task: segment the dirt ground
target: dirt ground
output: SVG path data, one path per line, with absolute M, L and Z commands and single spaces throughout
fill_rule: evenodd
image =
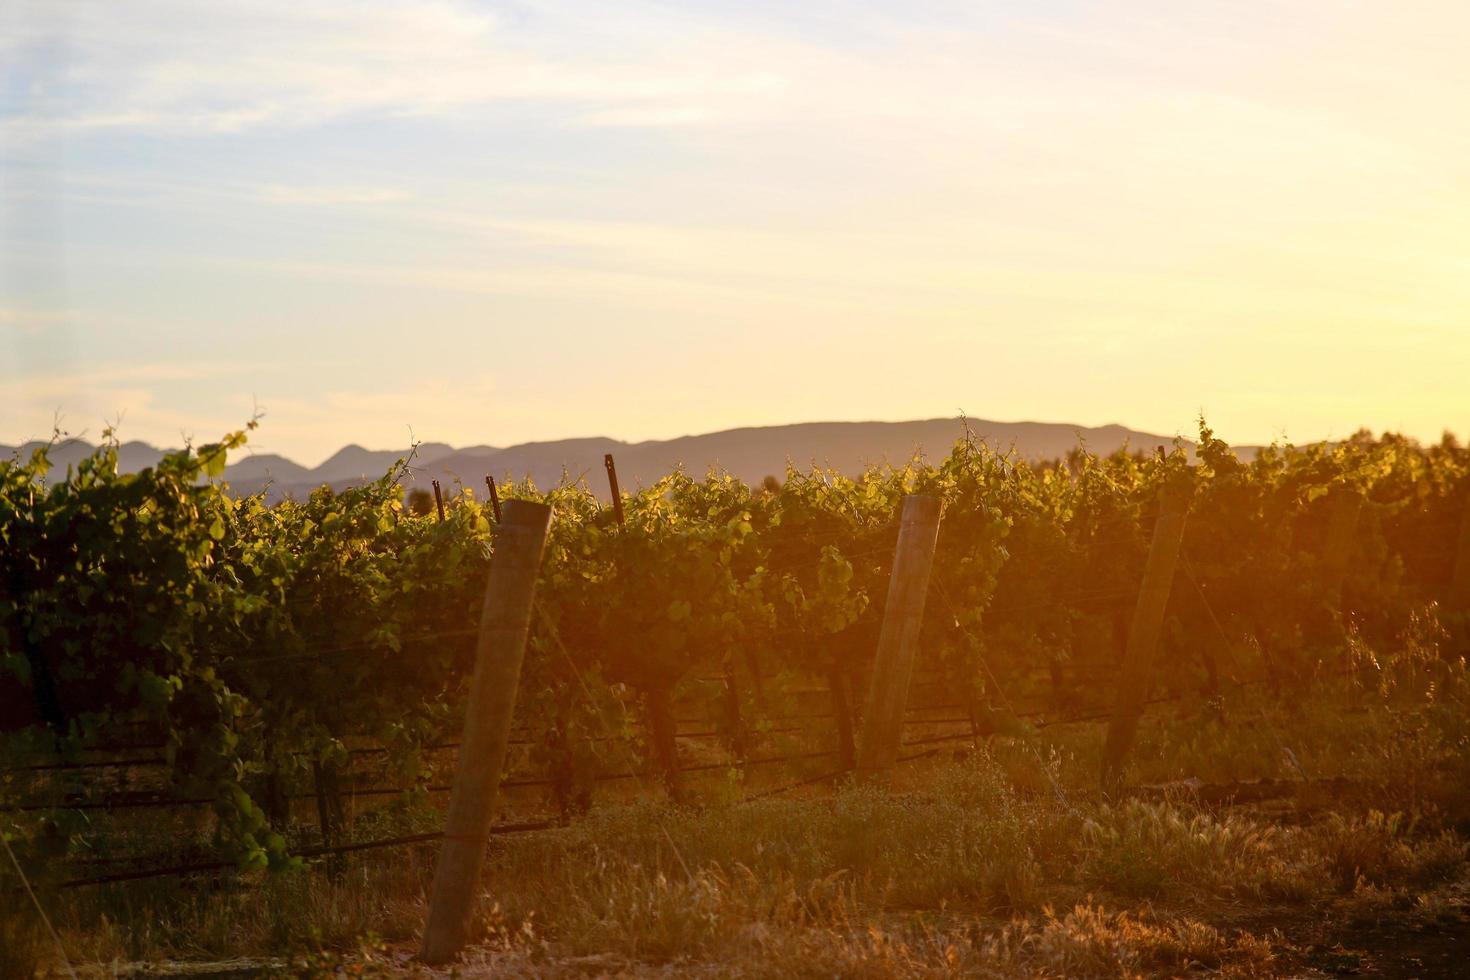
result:
M 1349 922 L 1326 917 L 1313 919 L 1297 908 L 1230 926 L 1264 935 L 1279 930 L 1277 976 L 1318 980 L 1335 977 L 1383 978 L 1387 980 L 1461 980 L 1470 976 L 1470 878 L 1470 873 L 1418 897 L 1412 906 Z M 212 963 L 131 964 L 85 968 L 78 974 L 91 977 L 169 978 L 173 980 L 249 980 L 266 977 L 341 976 L 485 979 L 509 972 L 524 977 L 528 964 L 518 958 L 513 965 L 497 954 L 471 954 L 466 962 L 448 970 L 429 970 L 412 962 L 413 948 L 394 946 L 363 962 L 351 960 L 306 972 L 280 961 L 241 960 Z M 557 977 L 616 977 L 739 976 L 741 964 L 637 962 L 614 956 L 583 956 L 541 962 L 540 968 Z M 1209 977 L 1215 970 L 1190 970 L 1190 976 Z
M 1309 972 L 1305 975 L 1378 977 L 1390 980 L 1456 980 L 1470 976 L 1470 880 L 1462 880 L 1435 894 L 1430 908 L 1390 913 L 1378 920 L 1341 926 L 1329 934 L 1323 929 L 1301 949 L 1300 962 Z

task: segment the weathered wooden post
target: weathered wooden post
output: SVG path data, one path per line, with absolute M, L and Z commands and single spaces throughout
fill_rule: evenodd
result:
M 1342 594 L 1354 548 L 1363 502 L 1363 496 L 1355 489 L 1344 487 L 1332 492 L 1329 499 L 1330 506 L 1327 539 L 1322 560 L 1323 578 L 1328 594 L 1337 607 L 1341 608 Z
M 1182 541 L 1189 496 L 1182 488 L 1166 488 L 1161 495 L 1160 508 L 1127 641 L 1116 700 L 1105 743 L 1102 766 L 1102 784 L 1110 792 L 1119 782 L 1122 764 L 1132 744 L 1153 677 L 1159 640 Z
M 437 511 L 437 516 L 440 523 L 444 522 L 446 518 L 442 495 L 440 482 L 437 480 L 431 480 Z
M 1458 544 L 1447 603 L 1448 610 L 1452 612 L 1470 612 L 1470 491 L 1465 496 L 1465 504 L 1459 532 Z
M 499 498 L 497 486 L 492 476 L 486 474 L 485 481 L 487 487 L 493 514 L 496 523 L 500 523 L 502 519 L 502 511 L 500 498 Z
M 532 610 L 535 585 L 551 520 L 549 505 L 514 499 L 504 505 L 504 520 L 498 527 L 482 611 L 475 662 L 443 842 L 435 871 L 421 956 L 424 962 L 438 965 L 454 958 L 466 943 L 479 892 L 479 881 L 512 724 L 512 718 Z
M 604 463 L 609 483 L 612 505 L 616 521 L 621 526 L 624 522 L 625 518 L 619 483 L 613 454 L 605 454 Z
M 857 765 L 860 780 L 884 779 L 896 761 L 901 741 L 903 717 L 909 691 L 939 527 L 941 500 L 935 496 L 909 495 L 904 498 L 901 520 L 868 700 L 868 709 L 864 719 Z

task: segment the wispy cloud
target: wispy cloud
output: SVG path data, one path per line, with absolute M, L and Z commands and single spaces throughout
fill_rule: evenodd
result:
M 348 185 L 289 186 L 277 184 L 270 184 L 259 188 L 259 198 L 267 203 L 310 206 L 369 205 L 395 203 L 409 199 L 409 194 L 401 188 Z
M 0 327 L 21 334 L 40 334 L 48 331 L 65 328 L 73 323 L 73 317 L 69 312 L 54 310 L 37 310 L 0 308 Z
M 599 111 L 578 117 L 575 121 L 589 126 L 622 127 L 660 127 L 693 125 L 710 121 L 714 113 L 706 107 L 694 106 L 657 106 L 653 107 L 632 107 Z
M 166 381 L 195 381 L 225 377 L 260 367 L 258 363 L 243 362 L 204 364 L 193 362 L 148 362 L 144 363 L 120 363 L 54 372 L 29 372 L 25 377 L 12 380 L 14 394 L 21 400 L 43 400 L 59 397 L 71 397 L 77 393 L 105 389 L 127 390 L 128 386 L 148 385 Z
M 250 369 L 252 365 L 240 363 L 145 362 L 100 364 L 64 371 L 28 371 L 24 376 L 5 379 L 8 403 L 5 438 L 44 438 L 55 426 L 72 435 L 95 434 L 110 426 L 117 426 L 123 439 L 140 438 L 163 442 L 191 440 L 196 433 L 205 440 L 238 428 L 251 417 L 248 398 L 243 402 L 233 397 L 204 407 L 176 397 L 179 384 L 218 383 Z
M 71 4 L 21 0 L 5 16 L 0 55 L 21 78 L 4 97 L 5 125 L 14 135 L 59 130 L 143 128 L 230 133 L 263 126 L 298 127 L 356 115 L 449 116 L 497 104 L 537 102 L 562 105 L 565 120 L 596 125 L 678 125 L 728 115 L 733 103 L 770 98 L 782 84 L 742 47 L 685 52 L 680 46 L 568 50 L 545 31 L 546 11 L 532 7 L 523 19 L 508 26 L 482 5 L 457 0 L 424 0 L 419 3 L 270 0 L 199 3 L 188 0 L 88 0 Z M 608 7 L 595 17 L 615 21 L 619 12 Z

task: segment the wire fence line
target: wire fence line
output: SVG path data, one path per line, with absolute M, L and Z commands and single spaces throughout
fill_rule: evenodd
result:
M 62 881 L 52 887 L 59 889 L 67 889 L 165 877 L 174 877 L 202 873 L 240 870 L 238 862 L 212 861 L 138 870 Z M 442 840 L 446 835 L 438 831 L 427 833 L 343 844 L 306 847 L 293 852 L 296 857 L 307 858 L 399 847 Z M 534 832 L 553 828 L 560 824 L 554 819 L 497 825 L 491 828 L 490 833 L 497 836 Z
M 103 811 L 107 810 L 208 807 L 217 802 L 213 797 L 173 797 L 139 791 L 96 798 L 70 798 L 59 800 L 31 800 L 0 807 L 0 811 L 40 812 L 50 810 Z M 699 773 L 731 768 L 774 765 L 836 755 L 834 750 L 808 751 L 680 766 L 677 773 Z M 1113 715 L 1110 709 L 1082 715 L 1069 715 L 1046 708 L 1015 712 L 997 683 L 1008 716 L 1018 720 L 1043 719 L 1032 727 L 1037 729 L 1105 721 Z M 339 794 L 345 798 L 392 796 L 415 792 L 442 793 L 450 791 L 448 784 L 417 783 L 393 786 L 345 786 Z M 975 719 L 967 715 L 936 718 L 905 718 L 904 727 L 966 725 L 970 731 L 939 739 L 946 742 L 975 738 Z M 160 758 L 20 767 L 24 770 L 86 770 L 92 768 L 162 765 L 166 760 Z M 559 780 L 549 776 L 512 776 L 501 781 L 501 787 L 511 789 L 555 786 Z M 641 770 L 595 773 L 590 778 L 595 782 L 643 779 L 646 773 Z M 1144 706 L 1201 699 L 1199 694 L 1177 693 L 1148 698 Z M 1267 683 L 1267 678 L 1232 682 L 1219 688 L 1217 695 Z M 808 728 L 790 727 L 757 734 L 824 734 Z M 321 795 L 315 792 L 286 793 L 290 801 L 313 800 Z M 458 742 L 445 742 L 426 747 L 435 750 L 456 750 Z M 680 734 L 679 738 L 714 737 L 725 733 L 711 732 Z M 377 754 L 389 751 L 383 748 L 351 749 L 352 754 Z M 825 720 L 834 717 L 828 713 L 783 717 Z M 591 736 L 597 741 L 628 741 L 624 736 Z M 922 706 L 910 710 L 941 710 L 953 704 L 929 709 Z M 1349 676 L 1344 672 L 1333 676 Z
M 51 887 L 67 889 L 196 874 L 240 871 L 238 863 L 227 861 L 202 861 L 62 880 Z M 311 858 L 431 843 L 444 838 L 443 832 L 429 832 L 383 839 L 303 847 L 292 851 L 295 857 Z M 838 754 L 837 750 L 824 750 L 742 760 L 730 760 L 681 767 L 680 772 L 692 773 L 829 758 Z M 849 767 L 839 767 L 745 795 L 740 802 L 748 804 L 808 787 L 838 780 L 853 773 Z M 904 764 L 936 756 L 945 744 L 974 740 L 974 731 L 953 734 L 928 736 L 907 740 L 901 747 L 920 750 L 901 754 L 896 761 Z M 563 826 L 563 821 L 553 818 L 498 824 L 490 832 L 498 836 L 537 832 Z M 1084 717 L 1044 721 L 1034 727 L 1094 722 L 1110 718 L 1111 712 Z M 605 780 L 648 778 L 645 772 L 602 774 L 597 778 Z M 404 792 L 399 788 L 377 788 L 347 792 L 347 796 Z M 502 786 L 549 785 L 553 780 L 506 780 Z M 1180 700 L 1180 696 L 1165 696 L 1147 700 L 1148 706 Z M 435 792 L 448 792 L 451 786 L 414 787 Z M 311 798 L 316 794 L 300 794 L 297 798 Z
M 54 886 L 60 890 L 189 875 L 238 871 L 237 863 L 226 861 L 205 861 L 66 879 Z M 310 858 L 430 843 L 443 838 L 441 831 L 383 839 L 297 848 L 294 856 Z M 681 767 L 681 773 L 695 773 L 816 760 L 836 756 L 837 750 L 820 750 L 782 755 L 704 763 Z M 752 803 L 816 785 L 837 781 L 852 774 L 848 767 L 838 767 L 745 795 L 740 802 Z M 904 741 L 902 747 L 919 750 L 901 754 L 896 761 L 904 764 L 936 756 L 945 744 L 975 740 L 976 731 L 925 736 Z M 537 832 L 562 825 L 556 818 L 503 824 L 493 828 L 492 833 L 502 835 Z M 1034 727 L 1040 729 L 1055 725 L 1089 723 L 1105 720 L 1112 712 L 1104 712 L 1082 717 L 1044 720 Z M 404 793 L 405 787 L 372 787 L 346 790 L 346 797 Z M 597 781 L 647 779 L 649 774 L 641 770 L 597 775 Z M 553 779 L 510 779 L 501 784 L 507 787 L 552 785 Z M 1182 694 L 1148 699 L 1146 707 L 1184 699 Z M 428 792 L 443 793 L 452 789 L 447 785 L 411 787 Z M 1015 717 L 1043 717 L 1043 712 L 1027 712 Z M 185 801 L 159 801 L 151 805 L 178 805 Z M 295 794 L 298 799 L 314 798 L 316 794 Z M 214 801 L 200 799 L 189 804 L 206 804 Z M 143 800 L 128 805 L 148 805 Z M 1252 686 L 1246 682 L 1233 687 Z

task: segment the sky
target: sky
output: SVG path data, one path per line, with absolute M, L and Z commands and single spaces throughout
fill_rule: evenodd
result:
M 1470 431 L 1470 8 L 1463 0 L 1107 0 L 832 2 L 370 0 L 9 0 L 0 6 L 0 386 L 0 444 L 64 431 L 172 444 L 210 440 L 262 414 L 252 445 L 312 465 L 349 441 L 384 449 L 419 439 L 470 445 L 596 435 L 638 440 L 789 421 L 970 417 L 1126 425 L 1188 436 L 1202 411 L 1223 437 L 1242 443 L 1339 437 L 1366 425 L 1430 439 Z

